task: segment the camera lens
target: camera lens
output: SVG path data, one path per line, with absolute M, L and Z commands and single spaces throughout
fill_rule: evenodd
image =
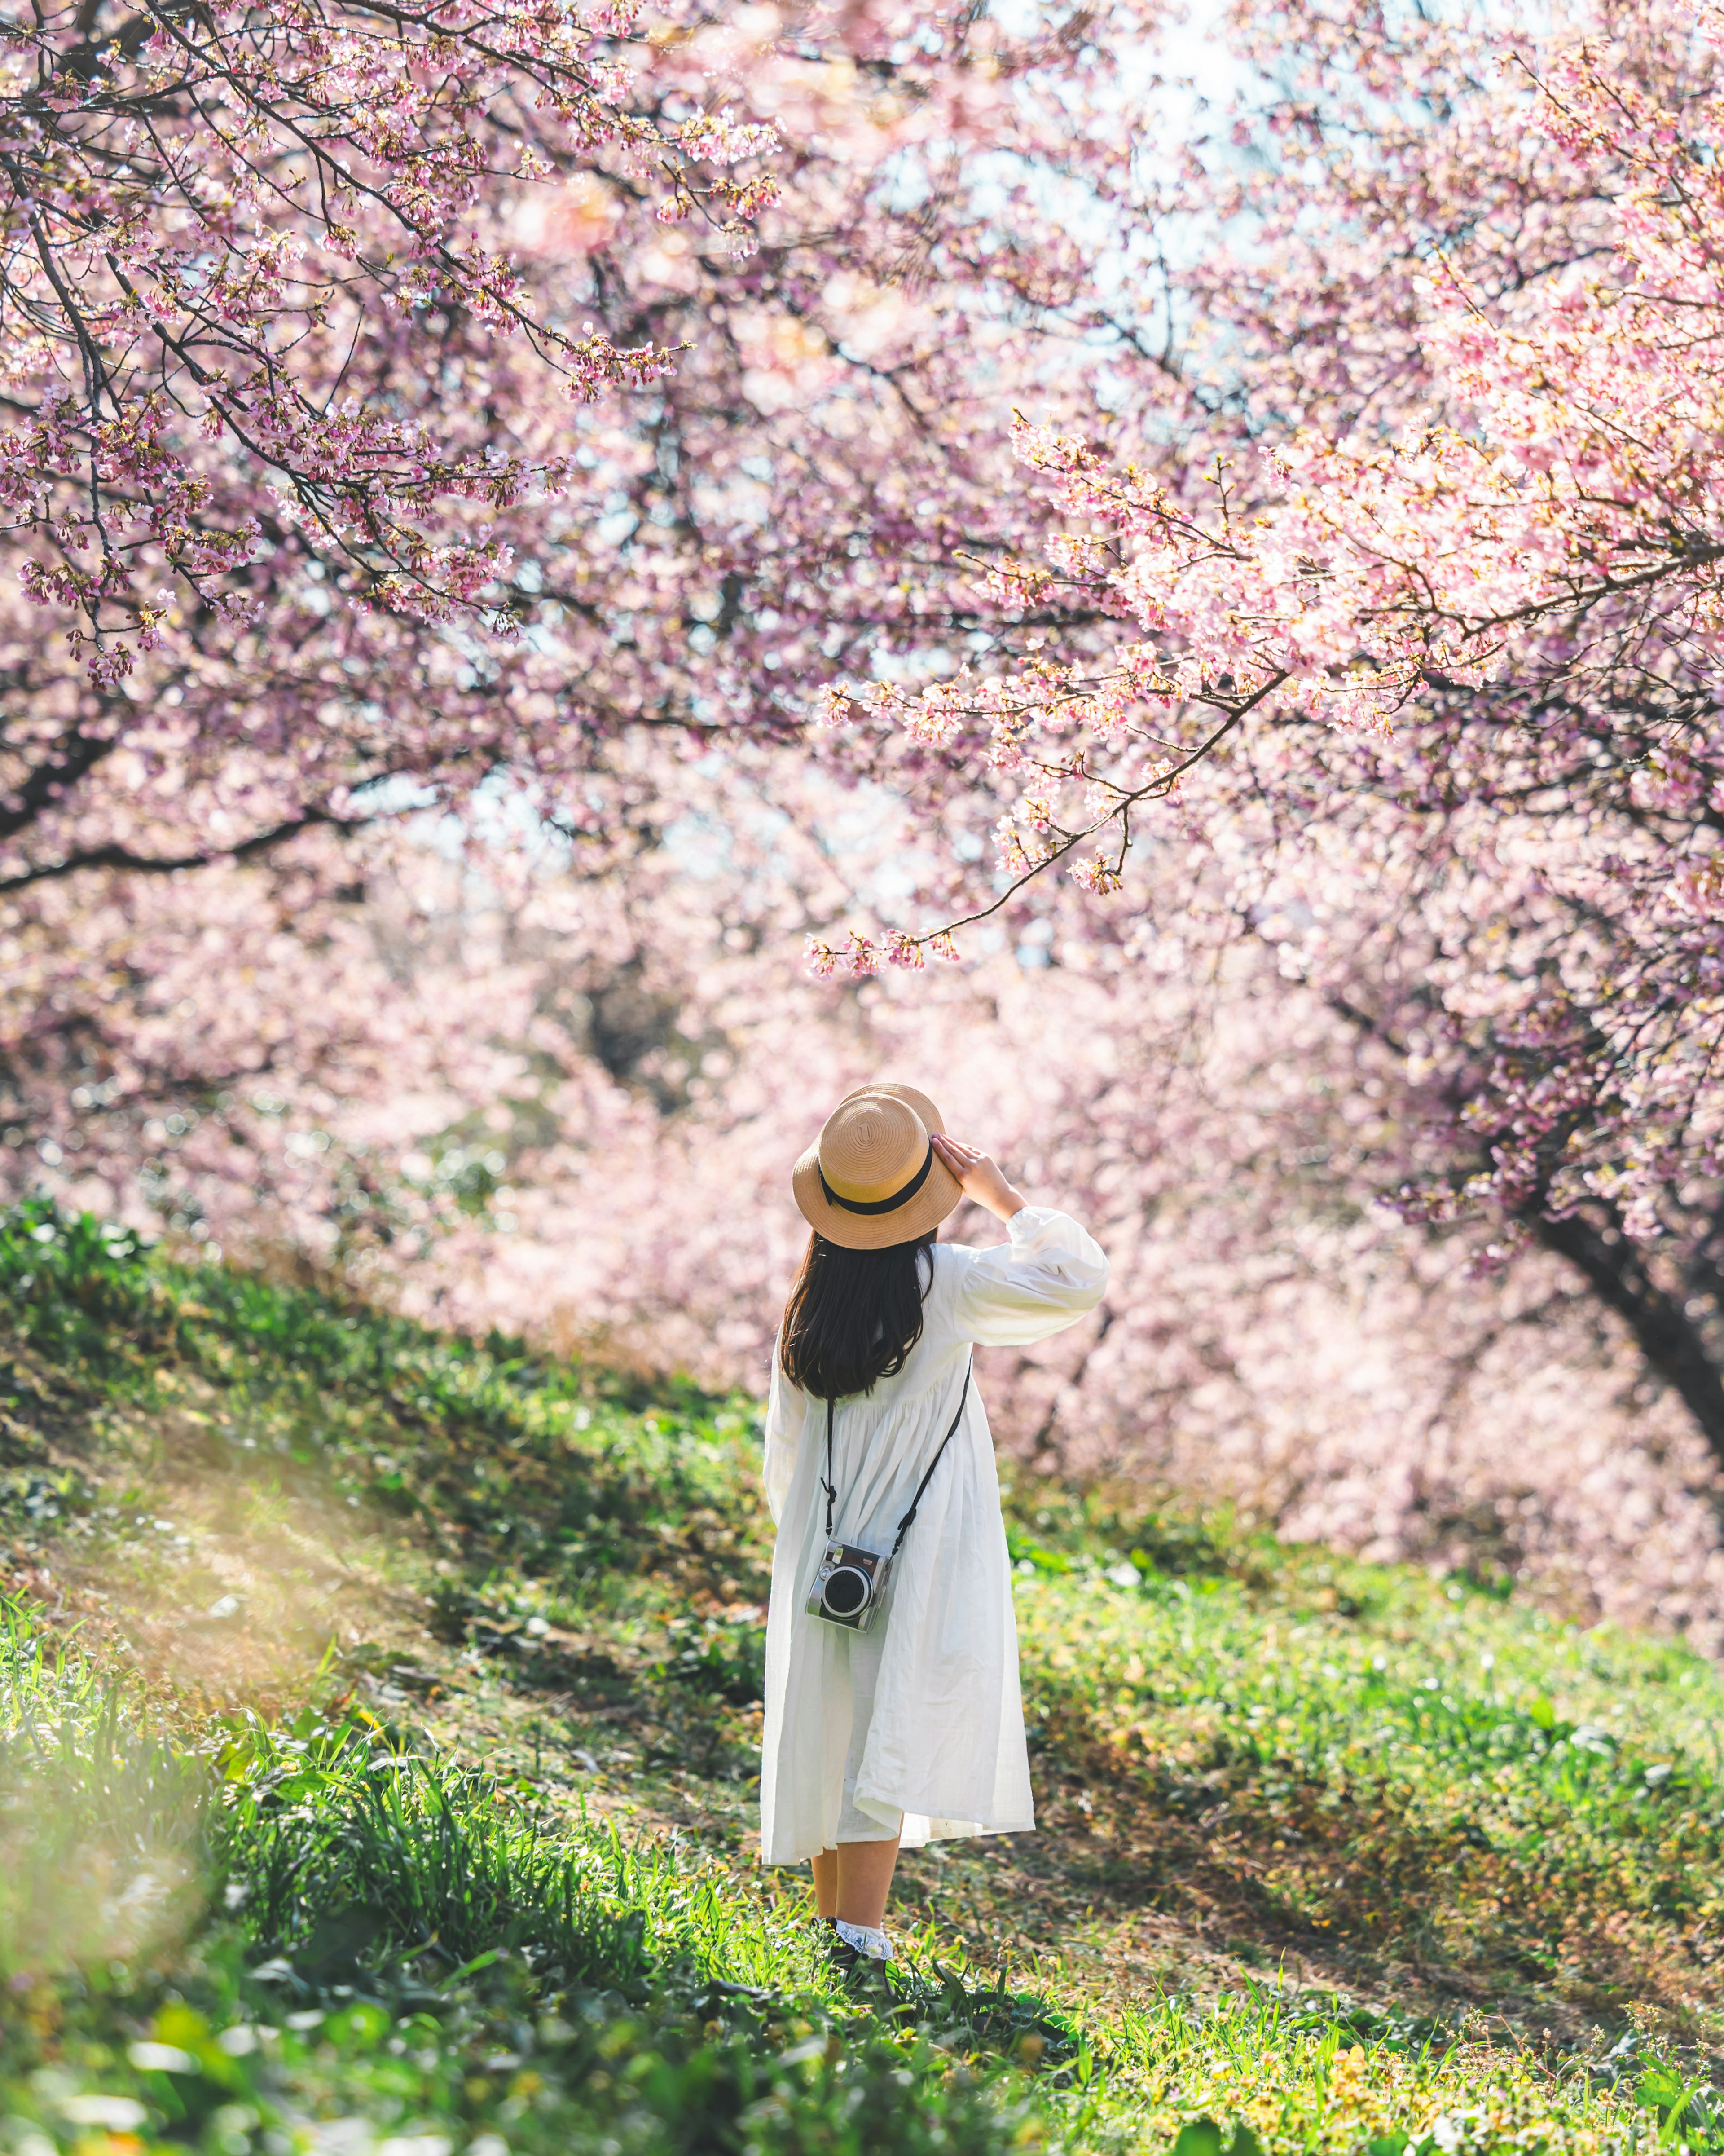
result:
M 835 1616 L 852 1616 L 864 1607 L 870 1597 L 870 1584 L 860 1569 L 845 1565 L 834 1571 L 825 1583 L 822 1597 L 824 1607 Z

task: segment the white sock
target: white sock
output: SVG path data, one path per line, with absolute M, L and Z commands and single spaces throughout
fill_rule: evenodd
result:
M 882 1928 L 857 1925 L 839 1917 L 835 1921 L 838 1935 L 860 1952 L 883 1962 L 892 1960 L 893 1950 L 890 1938 Z

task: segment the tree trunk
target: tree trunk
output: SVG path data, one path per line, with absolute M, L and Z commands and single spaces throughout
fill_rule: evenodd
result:
M 1627 1236 L 1579 1214 L 1557 1219 L 1531 1210 L 1522 1218 L 1542 1245 L 1573 1264 L 1603 1302 L 1628 1322 L 1647 1365 L 1672 1385 L 1690 1411 L 1721 1468 L 1724 1468 L 1724 1375 L 1706 1346 L 1700 1328 L 1687 1315 L 1683 1301 L 1660 1287 L 1649 1269 L 1645 1251 Z

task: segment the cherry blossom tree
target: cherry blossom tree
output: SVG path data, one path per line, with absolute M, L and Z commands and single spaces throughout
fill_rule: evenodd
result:
M 1403 716 L 1434 766 L 1469 714 L 1489 707 L 1505 767 L 1568 726 L 1611 735 L 1619 798 L 1655 743 L 1685 744 L 1715 679 L 1716 541 L 1705 519 L 1714 486 L 1716 282 L 1724 202 L 1710 147 L 1724 121 L 1715 64 L 1724 17 L 1706 12 L 1704 66 L 1660 100 L 1584 44 L 1558 54 L 1542 77 L 1524 53 L 1502 56 L 1535 94 L 1472 97 L 1457 123 L 1420 136 L 1422 232 L 1408 232 L 1407 128 L 1365 129 L 1362 100 L 1384 89 L 1388 44 L 1371 8 L 1301 18 L 1346 43 L 1354 104 L 1312 123 L 1345 136 L 1320 186 L 1282 171 L 1253 244 L 1284 241 L 1319 214 L 1327 234 L 1368 201 L 1357 132 L 1364 131 L 1386 169 L 1362 258 L 1371 305 L 1331 305 L 1316 424 L 1301 403 L 1260 442 L 1264 382 L 1298 401 L 1285 360 L 1252 350 L 1235 406 L 1141 461 L 1121 462 L 1086 438 L 1020 421 L 1017 449 L 1077 521 L 1034 559 L 998 564 L 992 581 L 1031 607 L 1064 600 L 1086 620 L 1111 613 L 1142 633 L 1096 666 L 1054 659 L 925 688 L 839 682 L 829 694 L 834 719 L 864 716 L 944 752 L 957 770 L 1020 776 L 1023 788 L 1000 834 L 998 868 L 1015 879 L 1062 866 L 1091 890 L 1116 890 L 1146 803 L 1168 797 L 1188 772 L 1248 731 L 1383 732 Z M 1512 169 L 1524 161 L 1503 135 L 1511 117 L 1546 142 L 1544 216 L 1518 261 L 1502 247 L 1501 223 L 1530 223 L 1527 185 L 1475 185 L 1481 136 Z M 1249 298 L 1241 329 L 1264 331 L 1279 302 L 1308 295 L 1308 278 L 1248 274 L 1237 254 L 1226 261 Z M 1657 10 L 1637 23 L 1634 63 L 1680 62 L 1690 42 Z M 1414 101 L 1437 102 L 1454 57 L 1441 37 L 1414 78 Z M 1448 784 L 1456 798 L 1489 796 L 1494 774 L 1476 747 Z M 1385 367 L 1378 348 L 1401 326 L 1419 363 Z M 912 965 L 940 930 L 889 942 L 885 954 Z M 1476 223 L 1467 262 L 1442 252 L 1445 236 Z M 1431 201 L 1433 163 L 1457 192 Z M 1560 783 L 1562 769 L 1532 768 L 1532 783 Z M 1399 257 L 1401 290 L 1376 287 Z
M 1006 486 L 1010 397 L 1033 386 L 1075 409 L 1095 371 L 1084 257 L 1044 199 L 1050 183 L 1093 206 L 1131 189 L 1131 166 L 1095 106 L 1109 66 L 1093 16 L 1015 38 L 976 10 L 679 8 L 642 25 L 627 7 L 442 7 L 423 17 L 355 0 L 183 18 L 110 1 L 13 25 L 6 47 L 7 304 L 9 708 L 0 886 L 14 891 L 85 865 L 146 870 L 239 855 L 432 796 L 454 804 L 500 771 L 575 827 L 603 822 L 581 782 L 618 728 L 654 723 L 687 742 L 801 728 L 800 685 L 913 627 L 958 644 L 986 631 L 953 550 L 1000 551 L 1037 525 Z
M 4 353 L 9 704 L 4 759 L 8 890 L 90 866 L 160 870 L 259 850 L 309 827 L 363 818 L 355 793 L 382 777 L 481 771 L 511 739 L 494 723 L 475 726 L 482 651 L 508 626 L 509 512 L 579 478 L 567 419 L 582 403 L 661 379 L 672 357 L 648 340 L 627 352 L 577 315 L 567 290 L 529 285 L 507 245 L 506 213 L 609 161 L 672 218 L 699 208 L 738 251 L 774 182 L 726 172 L 771 151 L 772 135 L 701 108 L 700 69 L 643 86 L 630 67 L 631 12 L 557 4 L 407 11 L 357 3 L 263 10 L 72 6 L 9 23 L 3 47 Z
M 931 927 L 816 947 L 820 965 L 919 964 L 965 922 L 1027 904 L 1052 872 L 1110 901 L 1119 937 L 1132 845 L 1162 804 L 1237 866 L 1234 909 L 1248 933 L 1275 921 L 1284 962 L 1395 1059 L 1406 1082 L 1408 1141 L 1389 1188 L 1420 1218 L 1501 1224 L 1491 1262 L 1530 1238 L 1573 1261 L 1724 1455 L 1716 906 L 1719 765 L 1716 397 L 1724 213 L 1718 173 L 1720 16 L 1619 7 L 1483 64 L 1491 26 L 1389 25 L 1369 8 L 1250 14 L 1255 49 L 1293 53 L 1290 87 L 1261 109 L 1285 153 L 1222 199 L 1252 239 L 1201 272 L 1201 296 L 1232 311 L 1232 387 L 1208 418 L 1125 459 L 1089 438 L 1024 423 L 1020 454 L 1062 497 L 1070 525 L 1039 557 L 998 567 L 996 588 L 1131 622 L 1133 641 L 931 685 L 839 684 L 832 712 L 931 750 L 1000 808 L 993 888 Z
M 1594 1604 L 1705 1625 L 1720 1609 L 1702 1439 L 1719 1447 L 1713 995 L 1710 351 L 1716 213 L 1714 59 L 1688 22 L 1644 4 L 1603 11 L 1491 74 L 1489 26 L 1305 7 L 1243 12 L 1245 162 L 1152 154 L 1121 120 L 1142 85 L 1111 65 L 1153 21 L 1059 16 L 1020 36 L 987 14 L 747 10 L 665 17 L 278 11 L 235 18 L 49 18 L 13 74 L 14 439 L 1 1040 L 13 1170 L 237 1250 L 280 1241 L 435 1314 L 755 1377 L 798 1228 L 779 1202 L 787 1127 L 884 1060 L 940 1077 L 1002 1148 L 1101 1223 L 1121 1261 L 1118 1296 L 1070 1352 L 1013 1373 L 1026 1455 L 1164 1474 L 1381 1553 L 1574 1563 Z M 851 929 L 849 978 L 795 980 L 786 956 Z M 1511 1476 L 1491 1454 L 1504 1414 L 1545 1434 Z M 915 968 L 962 914 L 971 973 Z
M 347 1019 L 329 1026 L 301 989 L 343 945 L 347 901 L 403 816 L 480 815 L 500 793 L 601 866 L 675 818 L 681 765 L 716 743 L 793 738 L 829 665 L 936 633 L 939 667 L 991 634 L 953 550 L 1017 547 L 1051 512 L 1009 490 L 1011 385 L 1080 405 L 1102 356 L 1085 353 L 1085 257 L 1045 210 L 1053 181 L 1093 208 L 1131 190 L 1129 162 L 1091 94 L 1110 69 L 1096 17 L 1012 33 L 976 10 L 676 8 L 641 23 L 626 8 L 448 7 L 425 16 L 332 3 L 198 18 L 113 5 L 43 12 L 8 30 L 4 90 L 8 523 L 0 556 L 0 927 L 16 960 L 0 1019 L 4 1125 L 31 1146 L 108 1154 L 161 1183 L 160 1128 L 191 1099 L 208 1147 L 253 1092 L 284 1098 L 284 1073 L 344 1093 L 379 982 L 357 957 Z M 165 1016 L 189 1001 L 259 1017 L 254 1046 L 177 1039 Z M 239 990 L 177 991 L 218 938 Z M 630 739 L 658 743 L 649 782 Z

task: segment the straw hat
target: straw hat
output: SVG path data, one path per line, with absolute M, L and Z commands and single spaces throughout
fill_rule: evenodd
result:
M 793 1176 L 795 1199 L 803 1214 L 822 1237 L 850 1249 L 873 1250 L 916 1240 L 936 1227 L 961 1203 L 961 1187 L 932 1148 L 931 1135 L 945 1132 L 938 1110 L 925 1095 L 908 1086 L 882 1082 L 862 1087 L 844 1098 L 826 1122 L 818 1143 L 797 1162 Z

